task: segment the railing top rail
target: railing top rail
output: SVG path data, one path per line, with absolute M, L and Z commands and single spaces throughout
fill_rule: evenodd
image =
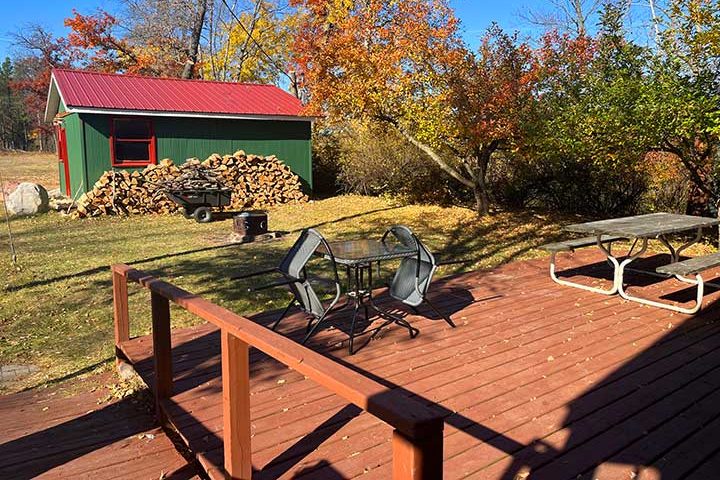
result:
M 116 264 L 111 267 L 113 272 L 119 274 L 151 291 L 164 297 L 188 311 L 210 322 L 307 377 L 382 420 L 410 438 L 420 438 L 437 432 L 443 421 L 442 414 L 401 392 L 387 387 L 363 375 L 248 319 L 192 293 L 124 264 Z

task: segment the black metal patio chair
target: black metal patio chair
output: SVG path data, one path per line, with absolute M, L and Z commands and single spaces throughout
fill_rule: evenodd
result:
M 427 298 L 427 293 L 438 264 L 435 257 L 412 231 L 411 229 L 403 225 L 396 225 L 388 229 L 382 237 L 382 242 L 385 243 L 390 235 L 396 239 L 402 245 L 417 252 L 415 256 L 403 258 L 389 287 L 389 296 L 409 306 L 415 313 L 420 314 L 418 307 L 425 302 L 438 316 L 442 318 L 452 327 L 457 327 L 449 316 L 439 311 L 437 307 Z
M 265 270 L 232 277 L 232 279 L 243 279 L 275 273 L 283 277 L 282 281 L 251 288 L 252 292 L 280 286 L 288 286 L 293 295 L 293 299 L 286 307 L 271 327 L 272 331 L 276 329 L 280 322 L 287 314 L 292 307 L 297 304 L 303 312 L 310 316 L 306 330 L 306 335 L 302 343 L 306 342 L 314 331 L 313 326 L 322 322 L 337 304 L 341 294 L 341 288 L 335 260 L 329 245 L 325 239 L 316 229 L 307 229 L 302 231 L 299 237 L 277 267 Z M 310 279 L 307 274 L 307 265 L 314 253 L 321 244 L 329 254 L 332 269 L 334 276 L 333 280 L 316 277 Z M 311 280 L 317 282 L 334 284 L 336 292 L 334 297 L 326 307 L 312 286 Z

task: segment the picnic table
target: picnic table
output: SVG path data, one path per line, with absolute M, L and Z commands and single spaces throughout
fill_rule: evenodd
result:
M 332 252 L 332 256 L 322 244 L 314 253 L 328 260 L 334 260 L 337 264 L 345 266 L 347 274 L 347 296 L 349 300 L 340 309 L 352 304 L 354 310 L 351 322 L 350 343 L 350 351 L 353 352 L 353 346 L 355 326 L 359 310 L 363 309 L 365 321 L 369 322 L 368 308 L 372 310 L 387 321 L 377 329 L 374 335 L 386 326 L 392 323 L 396 323 L 411 330 L 417 330 L 409 324 L 406 320 L 383 309 L 376 304 L 373 297 L 372 288 L 373 283 L 372 270 L 373 265 L 383 261 L 416 256 L 418 251 L 395 243 L 390 244 L 374 239 L 354 239 L 350 240 L 329 242 L 329 247 Z
M 702 271 L 720 264 L 720 254 L 699 258 L 688 265 L 689 261 L 681 262 L 680 257 L 683 251 L 701 240 L 704 229 L 720 224 L 720 220 L 715 218 L 665 213 L 648 214 L 568 225 L 562 229 L 569 232 L 591 235 L 586 238 L 546 245 L 546 250 L 552 251 L 551 264 L 551 277 L 558 283 L 610 295 L 617 294 L 628 300 L 684 313 L 694 313 L 700 309 L 704 282 L 701 275 Z M 646 253 L 649 240 L 658 240 L 668 249 L 670 256 L 670 263 L 650 273 L 668 278 L 674 277 L 681 281 L 699 287 L 696 305 L 691 308 L 687 308 L 634 296 L 628 293 L 624 287 L 624 274 L 630 264 Z M 608 262 L 613 268 L 613 283 L 611 289 L 602 289 L 583 285 L 557 278 L 555 274 L 555 255 L 559 252 L 592 245 L 597 246 L 604 254 Z M 627 255 L 619 256 L 612 253 L 612 243 L 628 239 L 634 243 Z M 670 235 L 684 234 L 689 232 L 695 233 L 692 238 L 678 247 L 674 247 L 669 240 Z M 638 241 L 640 245 L 639 251 L 633 251 Z M 691 274 L 696 278 L 689 278 Z

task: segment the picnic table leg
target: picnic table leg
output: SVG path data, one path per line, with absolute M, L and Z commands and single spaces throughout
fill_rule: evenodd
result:
M 622 298 L 642 304 L 652 306 L 686 314 L 694 314 L 701 308 L 704 291 L 704 280 L 700 274 L 695 275 L 695 279 L 675 275 L 680 281 L 697 286 L 697 294 L 695 306 L 689 308 L 685 308 L 670 304 L 638 297 L 627 293 L 623 287 L 622 278 L 624 271 L 629 264 L 640 256 L 647 250 L 648 242 L 648 238 L 643 238 L 642 248 L 637 253 L 620 263 L 619 272 L 619 293 Z M 693 243 L 689 243 L 676 250 L 671 250 L 671 253 L 676 254 Z
M 613 295 L 617 293 L 618 289 L 618 279 L 619 263 L 608 248 L 607 249 L 601 240 L 601 235 L 598 235 L 597 240 L 597 245 L 604 254 L 608 262 L 613 269 L 613 284 L 610 289 L 606 289 L 585 285 L 567 280 L 562 279 L 557 276 L 556 269 L 556 261 L 557 251 L 552 251 L 550 259 L 550 275 L 552 280 L 558 284 L 572 287 L 606 295 Z
M 695 237 L 690 241 L 682 245 L 676 249 L 670 243 L 663 235 L 657 238 L 670 251 L 671 259 L 671 263 L 675 263 L 679 261 L 682 252 L 688 248 L 700 242 L 702 238 L 703 229 L 698 227 Z
M 613 286 L 608 295 L 617 293 L 622 284 L 622 273 L 617 259 L 612 253 L 612 242 L 609 243 L 608 247 L 605 246 L 602 241 L 602 235 L 598 235 L 596 243 L 598 247 L 606 256 L 606 260 L 610 263 L 613 268 Z

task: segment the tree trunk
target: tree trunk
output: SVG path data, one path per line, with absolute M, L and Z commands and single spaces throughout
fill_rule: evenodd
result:
M 489 165 L 492 156 L 499 146 L 499 142 L 493 141 L 481 148 L 476 149 L 477 167 L 474 176 L 474 183 L 473 190 L 476 202 L 476 209 L 479 215 L 484 216 L 490 214 L 490 201 L 486 178 Z
M 187 54 L 188 57 L 185 63 L 181 78 L 186 79 L 191 79 L 198 59 L 199 45 L 207 9 L 207 0 L 198 0 L 198 11 L 193 26 L 190 40 L 188 45 Z
M 291 71 L 289 75 L 290 77 L 291 82 L 290 89 L 291 87 L 291 92 L 295 97 L 299 99 L 301 98 L 299 89 L 299 85 L 297 77 L 297 73 L 295 71 Z
M 488 193 L 483 181 L 482 185 L 478 182 L 473 190 L 476 204 L 476 210 L 478 214 L 482 216 L 486 216 L 490 214 L 489 206 L 490 202 Z
M 574 11 L 574 22 L 576 26 L 576 30 L 578 37 L 585 37 L 587 33 L 585 22 L 585 15 L 583 11 L 583 4 L 582 0 L 572 0 L 572 7 Z
M 490 214 L 490 198 L 486 182 L 486 176 L 488 168 L 492 155 L 500 146 L 500 142 L 496 140 L 489 143 L 481 148 L 477 148 L 475 154 L 476 166 L 467 166 L 469 178 L 447 163 L 438 152 L 428 145 L 420 141 L 401 128 L 395 120 L 387 117 L 384 117 L 380 119 L 386 121 L 395 126 L 398 130 L 410 143 L 414 145 L 422 151 L 444 171 L 460 183 L 468 188 L 472 189 L 476 202 L 476 210 L 479 215 L 484 216 Z

